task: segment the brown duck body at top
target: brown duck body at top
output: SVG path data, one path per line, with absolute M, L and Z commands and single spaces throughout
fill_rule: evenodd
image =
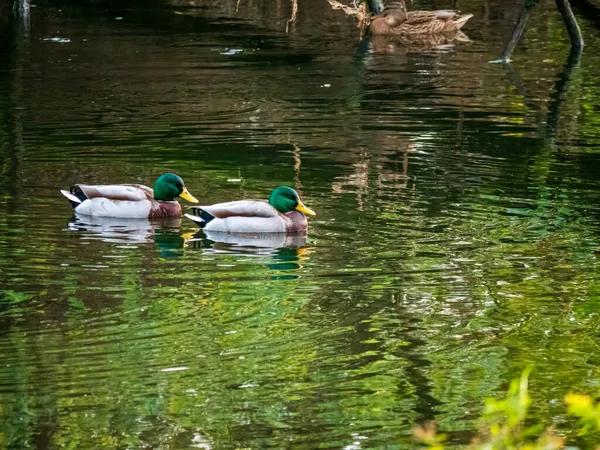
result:
M 392 4 L 385 8 L 382 14 L 374 17 L 371 22 L 369 28 L 370 33 L 374 35 L 405 35 L 428 34 L 455 32 L 459 31 L 462 27 L 472 16 L 472 14 L 461 14 L 457 11 L 451 10 L 423 11 L 416 11 L 408 12 L 404 1 L 400 1 Z

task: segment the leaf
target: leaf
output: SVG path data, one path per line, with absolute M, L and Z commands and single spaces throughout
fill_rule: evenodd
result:
M 75 297 L 69 297 L 68 300 L 70 306 L 81 310 L 86 310 L 88 309 L 83 302 L 83 301 Z
M 0 291 L 0 303 L 4 303 L 17 304 L 27 300 L 32 299 L 30 295 L 12 290 L 6 290 L 4 291 Z

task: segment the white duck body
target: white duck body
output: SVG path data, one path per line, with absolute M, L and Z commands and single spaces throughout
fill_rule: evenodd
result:
M 266 201 L 260 200 L 242 200 L 190 208 L 194 212 L 200 210 L 205 211 L 216 218 L 203 225 L 203 219 L 197 215 L 185 214 L 185 216 L 197 223 L 207 231 L 230 233 L 299 233 L 306 232 L 308 227 L 307 219 L 302 212 L 296 210 L 285 214 L 281 213 Z
M 61 190 L 62 194 L 69 199 L 77 214 L 95 217 L 133 218 L 156 218 L 177 216 L 181 215 L 181 207 L 177 201 L 155 201 L 153 190 L 147 186 L 130 184 L 126 185 L 87 185 L 79 184 L 72 186 L 71 191 Z

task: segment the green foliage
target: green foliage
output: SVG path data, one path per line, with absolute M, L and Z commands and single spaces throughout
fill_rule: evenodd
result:
M 482 424 L 480 435 L 472 441 L 470 448 L 480 450 L 548 450 L 565 448 L 565 442 L 554 431 L 539 424 L 526 426 L 527 414 L 531 401 L 528 391 L 528 380 L 531 369 L 525 369 L 520 378 L 512 381 L 505 398 L 501 399 L 487 399 L 481 420 Z M 594 431 L 600 431 L 600 403 L 594 401 L 590 396 L 578 394 L 566 394 L 565 399 L 568 414 L 580 417 L 580 424 L 579 435 L 584 435 Z M 426 424 L 425 426 L 415 428 L 414 433 L 416 439 L 430 448 L 438 450 L 444 449 L 444 442 L 447 436 L 437 433 L 435 424 Z
M 436 450 L 444 450 L 444 443 L 448 437 L 444 434 L 437 434 L 435 423 L 429 422 L 422 426 L 417 426 L 414 430 L 414 434 L 417 439 L 428 446 L 428 448 Z
M 568 407 L 568 413 L 575 416 L 579 417 L 581 426 L 580 433 L 582 435 L 586 434 L 593 430 L 600 430 L 600 404 L 594 401 L 590 396 L 579 394 L 571 394 L 573 393 L 565 395 L 565 402 Z
M 0 291 L 0 303 L 17 304 L 31 299 L 30 295 L 12 290 L 8 290 Z
M 528 369 L 522 373 L 520 378 L 512 381 L 508 392 L 505 398 L 500 400 L 492 399 L 487 399 L 483 416 L 483 420 L 489 431 L 489 443 L 495 448 L 511 448 L 528 434 L 523 428 L 523 424 L 527 414 L 531 401 L 528 391 L 528 377 L 531 369 Z

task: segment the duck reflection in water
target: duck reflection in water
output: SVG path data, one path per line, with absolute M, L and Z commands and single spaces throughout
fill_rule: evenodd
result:
M 99 240 L 110 243 L 127 244 L 155 244 L 160 251 L 161 257 L 170 258 L 177 258 L 181 256 L 179 250 L 183 248 L 184 240 L 179 233 L 182 220 L 181 217 L 164 218 L 155 220 L 123 218 L 99 217 L 75 214 L 75 219 L 68 224 L 67 229 L 81 233 L 80 237 L 84 240 Z
M 275 271 L 294 271 L 302 268 L 301 262 L 311 252 L 311 248 L 306 248 L 306 234 L 268 233 L 261 234 L 255 233 L 228 233 L 209 231 L 204 230 L 193 233 L 184 234 L 181 238 L 185 239 L 185 248 L 202 249 L 208 254 L 231 254 L 243 256 L 269 257 L 268 268 Z M 300 277 L 294 274 L 273 275 L 272 279 L 295 279 Z
M 415 53 L 430 50 L 445 50 L 453 47 L 455 43 L 470 42 L 470 39 L 462 31 L 430 34 L 410 35 L 401 35 L 397 36 L 391 35 L 370 35 L 371 49 L 372 53 L 395 53 L 397 50 L 405 53 Z

